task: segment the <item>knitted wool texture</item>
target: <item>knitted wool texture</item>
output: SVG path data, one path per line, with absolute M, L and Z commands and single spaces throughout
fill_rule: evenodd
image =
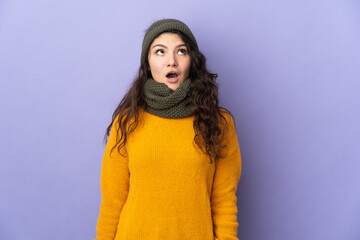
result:
M 151 78 L 149 78 L 144 85 L 144 95 L 146 103 L 146 111 L 157 116 L 168 118 L 181 118 L 190 116 L 192 113 L 190 106 L 191 101 L 190 94 L 190 87 L 191 79 L 189 78 L 187 79 L 175 90 L 170 89 L 166 84 L 158 82 Z
M 143 120 L 143 124 L 139 124 L 129 137 L 126 146 L 127 154 L 121 156 L 116 150 L 110 152 L 117 140 L 117 125 L 113 125 L 104 153 L 101 175 L 101 188 L 102 198 L 97 227 L 97 235 L 96 240 L 237 240 L 237 201 L 236 190 L 241 171 L 241 161 L 240 152 L 233 120 L 229 114 L 223 113 L 229 125 L 227 137 L 222 144 L 227 146 L 223 153 L 226 157 L 210 164 L 209 157 L 205 154 L 193 143 L 194 135 L 193 123 L 194 117 L 172 119 L 159 117 L 140 109 L 139 114 Z M 118 118 L 113 123 L 117 124 Z
M 198 45 L 196 40 L 194 36 L 188 26 L 184 23 L 176 19 L 163 19 L 153 23 L 147 30 L 144 37 L 142 45 L 141 62 L 141 64 L 144 63 L 147 57 L 150 46 L 155 38 L 162 33 L 169 30 L 177 30 L 184 34 L 187 37 L 193 42 L 196 48 L 197 49 L 198 49 Z

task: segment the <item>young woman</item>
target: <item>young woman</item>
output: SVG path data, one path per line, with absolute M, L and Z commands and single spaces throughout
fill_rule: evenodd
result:
M 195 38 L 187 25 L 177 19 L 163 19 L 152 24 L 146 31 L 142 46 L 141 63 L 138 76 L 116 109 L 106 133 L 108 140 L 105 148 L 101 176 L 102 201 L 97 226 L 97 240 L 211 240 L 215 239 L 224 240 L 237 239 L 237 201 L 236 192 L 241 170 L 241 158 L 233 118 L 229 112 L 218 106 L 218 89 L 215 81 L 217 76 L 206 69 L 206 59 L 200 52 Z

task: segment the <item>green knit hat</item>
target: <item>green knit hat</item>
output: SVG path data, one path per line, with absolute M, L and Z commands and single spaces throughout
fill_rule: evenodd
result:
M 162 33 L 169 30 L 177 30 L 179 31 L 189 38 L 190 41 L 194 43 L 194 44 L 197 50 L 198 48 L 197 41 L 188 26 L 184 23 L 176 19 L 163 19 L 155 22 L 147 29 L 143 40 L 142 47 L 141 59 L 141 63 L 144 63 L 147 57 L 150 46 L 155 38 Z

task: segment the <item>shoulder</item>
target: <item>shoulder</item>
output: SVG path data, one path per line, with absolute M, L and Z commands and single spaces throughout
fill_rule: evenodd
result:
M 234 118 L 231 112 L 228 110 L 224 108 L 219 108 L 220 112 L 220 119 L 223 119 L 219 121 L 224 122 L 225 125 L 230 126 L 234 126 L 235 124 Z
M 237 142 L 237 133 L 235 121 L 233 116 L 231 112 L 228 110 L 224 108 L 220 108 L 220 115 L 221 115 L 219 119 L 219 126 L 222 132 L 223 141 L 230 142 Z
M 120 125 L 126 125 L 126 127 L 130 127 L 129 126 L 127 126 L 135 121 L 137 122 L 143 120 L 144 110 L 142 107 L 137 107 L 139 108 L 135 110 L 137 111 L 133 111 L 131 108 L 127 108 L 120 112 L 113 115 L 113 121 L 112 119 L 113 126 L 115 126 L 119 128 Z

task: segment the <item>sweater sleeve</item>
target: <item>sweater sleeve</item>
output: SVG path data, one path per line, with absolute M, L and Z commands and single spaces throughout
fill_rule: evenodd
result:
M 104 152 L 101 173 L 101 192 L 102 196 L 100 210 L 96 228 L 97 232 L 97 238 L 94 240 L 113 240 L 115 237 L 120 214 L 128 196 L 129 188 L 129 179 L 128 158 L 120 155 L 116 148 L 110 153 L 111 149 L 114 145 L 116 141 L 116 136 L 115 125 L 113 124 Z M 118 121 L 115 119 L 114 123 Z
M 233 119 L 230 116 L 226 118 L 229 126 L 227 138 L 225 139 L 225 143 L 227 146 L 222 153 L 226 155 L 225 158 L 221 158 L 216 161 L 216 167 L 214 177 L 211 199 L 211 207 L 213 222 L 214 240 L 237 240 L 237 230 L 238 226 L 237 217 L 237 198 L 236 196 L 237 186 L 241 173 L 241 158 L 236 131 Z

